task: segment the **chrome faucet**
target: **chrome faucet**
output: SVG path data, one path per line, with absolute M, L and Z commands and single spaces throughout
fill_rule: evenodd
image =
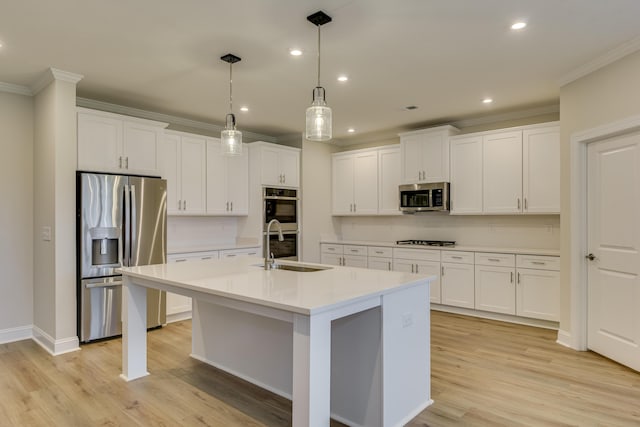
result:
M 270 230 L 272 225 L 276 224 L 278 228 L 278 240 L 283 241 L 284 239 L 280 222 L 276 219 L 272 219 L 267 225 L 266 236 L 266 244 L 264 250 L 264 269 L 267 270 L 271 269 L 275 264 L 275 259 L 274 254 L 270 250 Z

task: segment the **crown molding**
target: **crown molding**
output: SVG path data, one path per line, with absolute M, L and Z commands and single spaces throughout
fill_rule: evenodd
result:
M 38 93 L 52 82 L 56 80 L 77 84 L 84 76 L 82 75 L 54 68 L 50 68 L 43 73 L 43 74 L 31 87 L 31 91 L 34 95 Z
M 630 54 L 640 50 L 640 36 L 638 36 L 622 44 L 610 51 L 584 64 L 560 78 L 559 83 L 561 87 L 566 85 L 598 70 Z
M 520 119 L 548 114 L 559 113 L 560 109 L 559 103 L 545 106 L 524 109 L 474 118 L 464 119 L 450 122 L 449 124 L 462 130 L 467 127 Z
M 76 106 L 87 108 L 141 118 L 157 121 L 169 123 L 168 129 L 172 129 L 173 127 L 197 129 L 209 132 L 213 134 L 219 133 L 225 128 L 223 126 L 184 118 L 167 114 L 154 112 L 91 99 L 76 97 Z M 275 137 L 251 132 L 240 129 L 242 131 L 244 140 L 253 141 L 263 141 L 277 143 L 277 138 Z M 184 129 L 177 129 L 182 131 Z
M 0 92 L 4 92 L 27 96 L 33 96 L 33 92 L 29 87 L 11 84 L 9 83 L 0 82 Z

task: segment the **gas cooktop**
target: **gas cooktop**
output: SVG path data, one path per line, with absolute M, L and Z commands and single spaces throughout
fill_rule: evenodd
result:
M 430 246 L 454 246 L 456 241 L 451 241 L 429 240 L 401 240 L 396 242 L 396 244 L 401 245 L 409 245 Z

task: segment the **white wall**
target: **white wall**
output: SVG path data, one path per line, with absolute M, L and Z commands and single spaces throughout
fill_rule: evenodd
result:
M 570 333 L 579 326 L 571 324 L 570 287 L 571 280 L 572 260 L 581 254 L 573 254 L 570 249 L 571 236 L 571 226 L 570 183 L 572 159 L 570 148 L 570 139 L 572 134 L 640 114 L 640 52 L 635 52 L 601 69 L 562 87 L 560 92 L 561 106 L 561 190 L 562 201 L 561 208 L 562 216 L 561 227 L 562 231 L 561 242 L 561 281 L 562 285 L 560 330 Z
M 303 140 L 301 155 L 301 202 L 302 210 L 301 214 L 302 228 L 302 260 L 308 262 L 320 262 L 319 241 L 323 235 L 335 235 L 339 221 L 331 216 L 331 154 L 338 149 L 335 145 Z
M 34 105 L 31 97 L 0 92 L 0 168 L 0 194 L 2 198 L 0 214 L 0 269 L 2 276 L 0 283 L 0 342 L 3 341 L 3 332 L 9 329 L 26 328 L 29 332 L 33 319 L 33 127 Z
M 232 217 L 191 217 L 169 216 L 167 222 L 167 233 L 168 251 L 192 250 L 195 248 L 205 248 L 212 245 L 230 243 L 236 242 L 237 230 L 237 219 Z M 259 236 L 255 236 L 257 242 Z

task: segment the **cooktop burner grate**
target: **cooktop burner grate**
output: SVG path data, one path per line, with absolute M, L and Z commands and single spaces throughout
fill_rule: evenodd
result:
M 401 240 L 396 242 L 396 244 L 401 245 L 410 245 L 431 246 L 454 246 L 456 241 L 451 241 L 429 240 Z

